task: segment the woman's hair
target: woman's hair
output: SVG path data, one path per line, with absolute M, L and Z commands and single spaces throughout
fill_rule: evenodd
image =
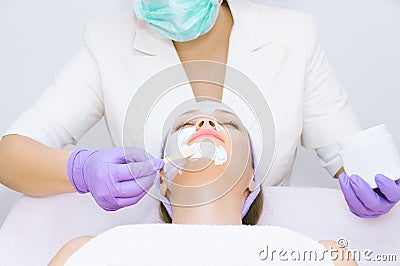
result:
M 247 225 L 256 225 L 262 213 L 263 209 L 264 198 L 262 186 L 260 183 L 260 190 L 258 194 L 249 208 L 248 212 L 246 214 L 242 219 L 242 224 Z M 162 201 L 160 201 L 159 208 L 159 214 L 162 221 L 166 223 L 172 223 L 172 218 L 170 217 L 168 212 Z M 254 170 L 254 164 L 253 151 L 251 146 L 250 144 L 251 154 L 251 158 L 253 162 L 252 166 Z

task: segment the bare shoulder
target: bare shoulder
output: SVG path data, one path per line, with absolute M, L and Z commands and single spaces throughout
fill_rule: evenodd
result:
M 57 253 L 51 261 L 50 260 L 49 266 L 53 266 L 64 265 L 64 264 L 71 255 L 79 249 L 86 243 L 91 239 L 94 237 L 92 236 L 81 236 L 83 237 L 78 237 L 71 240 L 64 244 L 64 245 Z
M 334 263 L 335 266 L 356 266 L 359 264 L 353 259 L 348 259 L 349 255 L 352 255 L 347 253 L 347 248 L 342 248 L 338 245 L 336 241 L 330 240 L 320 240 L 322 241 L 318 241 L 323 245 L 324 245 L 327 250 L 339 250 L 339 252 L 333 252 L 331 257 L 335 258 Z M 330 253 L 328 253 L 328 256 L 330 256 Z

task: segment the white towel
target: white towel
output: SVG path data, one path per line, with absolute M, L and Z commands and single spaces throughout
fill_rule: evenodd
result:
M 284 228 L 275 226 L 193 225 L 161 224 L 144 224 L 140 225 L 125 225 L 112 228 L 90 240 L 67 260 L 65 266 L 86 265 L 106 266 L 149 265 L 240 265 L 244 266 L 255 265 L 334 265 L 325 251 L 325 258 L 321 260 L 323 253 L 326 249 L 318 242 L 311 239 L 306 236 Z M 313 258 L 309 261 L 310 253 Z M 315 254 L 318 255 L 315 261 Z M 307 259 L 303 259 L 305 254 Z M 282 252 L 286 252 L 285 256 Z

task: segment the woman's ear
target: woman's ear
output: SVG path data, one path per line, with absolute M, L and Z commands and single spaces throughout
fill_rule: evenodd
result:
M 250 192 L 254 191 L 256 187 L 256 183 L 254 179 L 254 177 L 253 175 L 249 183 L 248 188 Z

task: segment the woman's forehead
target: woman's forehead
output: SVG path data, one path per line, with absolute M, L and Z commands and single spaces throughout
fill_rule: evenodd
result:
M 182 117 L 193 116 L 203 115 L 216 116 L 227 115 L 234 116 L 239 119 L 235 113 L 233 111 L 225 109 L 215 109 L 211 111 L 213 112 L 209 112 L 199 109 L 194 109 L 185 112 L 178 117 L 178 118 Z
M 176 114 L 175 119 L 177 119 L 183 116 L 198 115 L 231 115 L 236 116 L 235 112 L 229 107 L 226 105 L 220 102 L 214 101 L 202 101 L 198 102 L 195 102 L 187 105 L 180 109 Z
M 220 110 L 224 110 L 233 112 L 230 107 L 225 104 L 221 102 L 215 101 L 196 101 L 198 102 L 193 102 L 186 105 L 185 107 L 186 111 L 197 110 L 198 110 L 205 113 L 211 113 L 218 109 Z

